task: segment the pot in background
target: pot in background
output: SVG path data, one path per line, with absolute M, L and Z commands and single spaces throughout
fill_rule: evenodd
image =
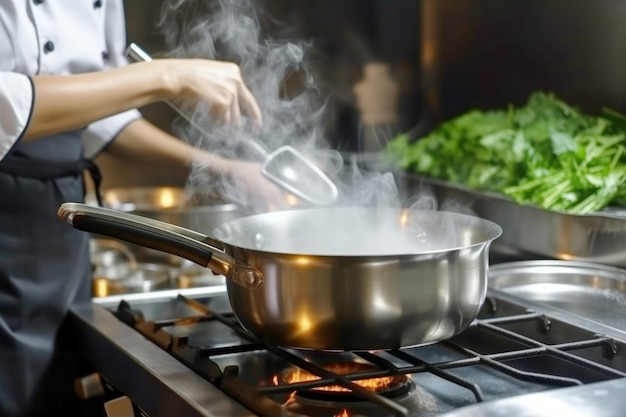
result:
M 137 268 L 137 261 L 128 244 L 120 241 L 108 238 L 99 238 L 98 237 L 90 239 L 90 255 L 93 273 L 94 277 L 105 276 L 109 279 L 120 279 L 131 275 Z
M 126 275 L 122 276 L 117 275 L 114 270 L 101 270 L 94 274 L 92 282 L 92 292 L 95 297 L 104 297 L 109 295 L 148 292 L 159 290 L 174 288 L 172 283 L 173 279 L 173 269 L 167 265 L 162 264 L 138 263 L 135 269 Z
M 107 207 L 121 211 L 135 214 L 169 223 L 200 232 L 211 236 L 214 229 L 218 226 L 226 222 L 243 216 L 243 209 L 237 204 L 226 202 L 216 197 L 204 197 L 196 195 L 190 195 L 183 187 L 163 186 L 156 186 L 152 187 L 128 187 L 107 189 L 103 194 L 103 204 Z
M 223 223 L 243 216 L 244 212 L 241 206 L 227 202 L 217 197 L 207 197 L 189 194 L 183 187 L 171 186 L 132 186 L 103 189 L 102 198 L 105 207 L 162 221 L 189 229 L 199 231 L 211 237 L 213 229 Z M 132 258 L 132 262 L 139 262 L 147 264 L 160 264 L 175 268 L 181 268 L 183 260 L 181 257 L 128 242 L 121 242 L 101 236 L 93 236 L 92 241 L 92 263 L 101 270 L 105 267 L 107 277 L 114 273 L 118 276 L 129 276 L 134 270 L 132 264 L 121 262 L 108 262 L 115 265 L 100 265 L 98 251 L 114 246 L 116 250 L 115 255 L 120 255 L 120 248 L 124 247 L 124 254 Z M 97 205 L 94 196 L 87 196 L 87 203 L 91 205 Z M 108 253 L 109 258 L 114 254 Z

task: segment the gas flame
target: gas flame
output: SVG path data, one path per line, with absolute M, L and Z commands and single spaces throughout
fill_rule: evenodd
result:
M 302 382 L 313 381 L 320 379 L 319 377 L 297 367 L 293 367 L 285 371 L 279 376 L 277 375 L 272 378 L 272 382 L 277 385 L 281 382 L 287 384 Z M 374 392 L 382 391 L 392 386 L 396 379 L 392 376 L 384 376 L 386 377 L 371 378 L 352 381 L 356 384 L 367 390 Z M 357 363 L 338 363 L 322 365 L 323 368 L 334 373 L 341 375 L 362 371 L 366 365 Z M 352 392 L 348 388 L 338 385 L 331 385 L 313 388 L 313 390 L 335 392 Z
M 350 417 L 348 410 L 344 409 L 343 409 L 341 413 L 334 416 L 332 417 Z
M 297 399 L 296 398 L 296 393 L 295 391 L 291 393 L 288 398 L 286 402 L 285 400 L 284 406 L 288 406 L 293 404 L 296 403 Z

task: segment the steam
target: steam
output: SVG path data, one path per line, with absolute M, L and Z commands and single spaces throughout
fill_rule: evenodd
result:
M 340 188 L 340 198 L 337 204 L 358 206 L 371 205 L 397 206 L 398 191 L 391 174 L 382 174 L 363 171 L 355 164 L 346 164 L 341 155 L 329 147 L 324 138 L 327 106 L 326 99 L 320 91 L 310 60 L 314 49 L 311 42 L 263 38 L 259 12 L 251 0 L 166 0 L 162 7 L 160 26 L 166 37 L 166 56 L 217 59 L 235 62 L 240 66 L 244 80 L 263 111 L 263 128 L 259 133 L 248 119 L 241 126 L 224 126 L 209 119 L 207 107 L 189 108 L 194 125 L 181 121 L 176 123 L 174 129 L 177 135 L 197 147 L 234 159 L 259 159 L 259 154 L 247 141 L 252 140 L 262 143 L 268 152 L 282 145 L 291 145 L 319 165 L 322 169 Z M 187 186 L 196 194 L 217 194 L 247 207 L 262 211 L 262 207 L 257 206 L 234 184 L 223 178 L 219 180 L 209 176 L 203 166 L 193 168 Z
M 183 121 L 175 126 L 178 135 L 194 145 L 229 158 L 242 159 L 255 159 L 260 155 L 245 142 L 250 139 L 260 142 L 269 152 L 283 145 L 291 145 L 318 164 L 341 190 L 337 206 L 395 208 L 406 207 L 423 211 L 447 211 L 471 214 L 465 205 L 446 202 L 440 208 L 434 193 L 425 189 L 408 201 L 401 202 L 394 176 L 388 172 L 375 172 L 361 168 L 356 160 L 344 160 L 340 154 L 330 149 L 323 136 L 327 107 L 326 99 L 319 88 L 309 57 L 314 53 L 312 43 L 303 41 L 264 39 L 258 13 L 251 0 L 166 0 L 163 6 L 161 24 L 169 50 L 166 54 L 171 57 L 189 57 L 228 60 L 239 64 L 245 82 L 257 100 L 263 112 L 263 128 L 259 133 L 248 119 L 240 126 L 225 126 L 210 120 L 206 107 L 192 108 L 193 125 Z M 356 253 L 391 253 L 412 247 L 414 251 L 448 247 L 459 242 L 455 224 L 446 215 L 426 217 L 416 216 L 409 218 L 404 231 L 390 234 L 397 219 L 390 219 L 374 225 L 366 212 L 354 212 L 365 213 L 363 219 L 352 218 L 343 222 L 348 232 L 342 233 L 333 219 L 328 219 L 328 227 L 314 227 L 326 233 L 306 229 L 306 225 L 294 225 L 288 234 L 306 236 L 303 250 L 317 251 L 339 236 L 352 239 L 339 246 L 349 247 Z M 218 181 L 208 175 L 203 167 L 194 167 L 187 186 L 196 194 L 217 194 L 256 211 L 265 211 L 266 205 L 259 206 L 236 186 L 223 178 Z M 373 225 L 377 234 L 380 239 L 371 239 Z M 265 238 L 249 244 L 268 244 Z M 282 237 L 276 245 L 282 245 L 288 237 Z M 334 235 L 330 241 L 327 233 Z M 311 239 L 314 234 L 320 240 Z

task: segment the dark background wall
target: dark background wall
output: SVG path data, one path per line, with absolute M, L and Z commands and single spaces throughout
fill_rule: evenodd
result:
M 352 87 L 362 76 L 363 65 L 374 60 L 388 63 L 400 88 L 401 112 L 401 126 L 408 129 L 417 119 L 420 106 L 417 93 L 419 73 L 420 26 L 419 22 L 420 2 L 413 0 L 328 0 L 306 1 L 278 0 L 255 0 L 259 9 L 265 37 L 306 41 L 312 44 L 310 66 L 322 95 L 328 98 L 327 122 L 324 127 L 329 142 L 337 149 L 352 151 L 357 149 L 359 117 L 356 109 Z M 126 0 L 126 8 L 128 41 L 138 43 L 154 55 L 167 51 L 164 37 L 157 25 L 163 0 Z M 109 188 L 131 184 L 141 184 L 182 183 L 185 179 L 143 175 L 102 155 L 99 162 L 106 174 L 104 186 Z M 176 114 L 164 104 L 156 104 L 140 109 L 145 117 L 168 131 Z
M 350 135 L 354 134 L 358 122 L 352 89 L 354 85 L 362 76 L 362 68 L 365 63 L 382 60 L 391 66 L 393 77 L 401 87 L 402 125 L 407 128 L 414 122 L 417 111 L 417 83 L 419 71 L 420 27 L 419 16 L 420 2 L 415 0 L 321 0 L 313 1 L 271 0 L 255 0 L 264 31 L 262 35 L 266 38 L 311 42 L 312 48 L 308 50 L 310 67 L 317 79 L 316 84 L 329 99 L 331 106 L 329 113 L 333 114 L 327 128 L 336 145 L 350 147 Z M 139 43 L 154 54 L 167 49 L 162 34 L 155 24 L 158 20 L 162 0 L 126 0 L 128 40 Z M 154 105 L 158 112 L 171 117 L 171 111 L 162 110 L 162 105 Z M 156 111 L 151 108 L 145 111 L 149 117 Z
M 503 0 L 422 0 L 432 8 L 430 18 L 435 21 L 431 36 L 437 58 L 430 69 L 432 80 L 428 87 L 433 95 L 438 96 L 438 115 L 445 119 L 473 107 L 499 107 L 523 102 L 530 92 L 538 89 L 552 91 L 571 103 L 595 113 L 605 106 L 626 112 L 626 1 L 620 0 Z
M 354 151 L 358 140 L 358 120 L 352 88 L 360 78 L 363 64 L 376 59 L 388 63 L 400 88 L 400 129 L 410 129 L 424 119 L 427 127 L 474 107 L 493 108 L 523 103 L 530 92 L 538 89 L 552 91 L 569 102 L 591 112 L 596 112 L 606 106 L 626 113 L 626 0 L 319 0 L 315 1 L 257 0 L 257 4 L 265 13 L 267 35 L 312 41 L 317 51 L 315 73 L 324 92 L 328 95 L 332 114 L 326 127 L 329 140 L 339 150 Z M 138 42 L 151 52 L 163 51 L 163 38 L 156 27 L 161 0 L 126 0 L 128 40 Z M 105 186 L 131 182 L 154 183 L 182 181 L 178 179 L 153 177 L 143 178 L 138 173 L 126 174 L 123 166 L 112 171 L 124 173 L 118 177 L 108 176 Z M 148 119 L 167 129 L 175 115 L 166 105 L 156 104 L 142 110 Z M 105 168 L 113 163 L 104 159 Z

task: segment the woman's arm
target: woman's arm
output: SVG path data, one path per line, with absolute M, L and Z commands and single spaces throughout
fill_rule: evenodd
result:
M 261 164 L 254 162 L 224 158 L 215 154 L 197 148 L 172 136 L 143 118 L 130 123 L 104 151 L 107 155 L 141 169 L 174 175 L 182 179 L 187 179 L 194 165 L 195 174 L 205 176 L 218 192 L 223 194 L 226 199 L 244 204 L 262 204 L 264 209 L 274 209 L 286 207 L 287 202 L 281 189 L 261 175 Z
M 154 71 L 142 71 L 141 66 L 132 66 L 100 72 L 72 75 L 44 75 L 32 77 L 34 88 L 34 106 L 31 120 L 22 140 L 29 140 L 73 129 L 81 128 L 94 121 L 127 110 L 143 106 L 162 99 L 166 96 L 167 80 L 164 76 Z
M 124 128 L 110 144 L 105 148 L 103 153 L 118 160 L 133 166 L 139 166 L 144 170 L 162 172 L 182 178 L 187 177 L 195 160 L 201 155 L 211 161 L 211 165 L 218 165 L 222 163 L 221 159 L 216 155 L 204 152 L 173 136 L 151 123 L 145 119 L 137 119 Z
M 261 112 L 254 98 L 243 82 L 238 66 L 227 62 L 193 59 L 162 59 L 144 63 L 138 63 L 105 71 L 83 74 L 60 76 L 33 76 L 35 100 L 32 118 L 22 140 L 31 140 L 47 135 L 82 127 L 93 121 L 127 110 L 163 100 L 184 101 L 194 103 L 202 102 L 208 106 L 213 116 L 226 122 L 237 122 L 243 111 L 255 122 L 261 124 Z

